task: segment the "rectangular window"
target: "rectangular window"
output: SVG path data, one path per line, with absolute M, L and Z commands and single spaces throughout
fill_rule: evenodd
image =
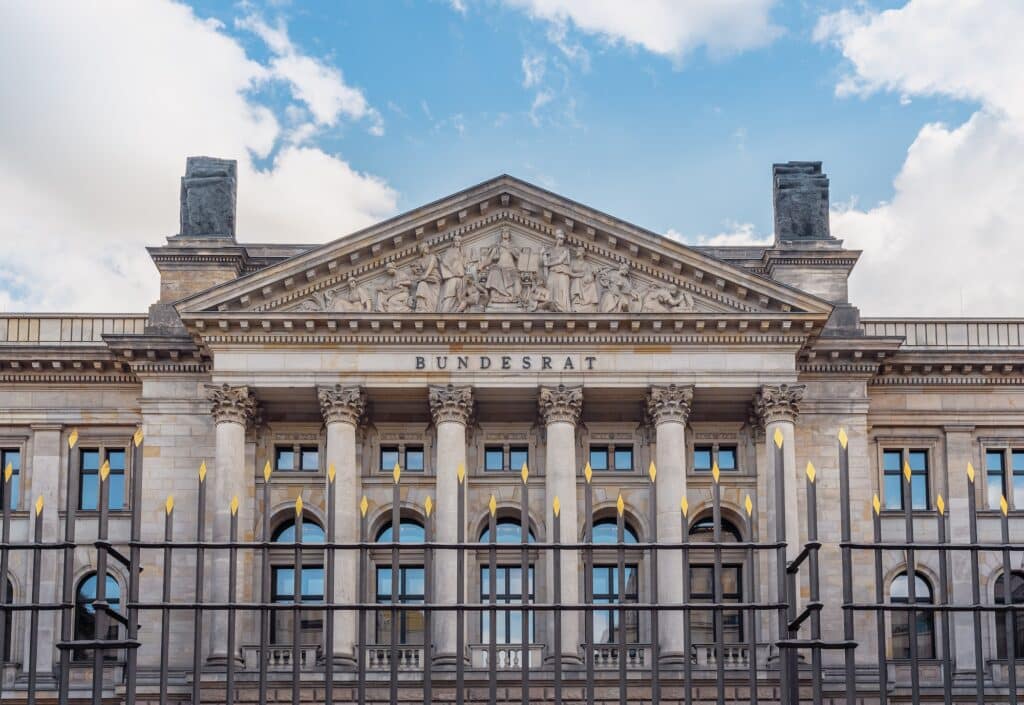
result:
M 619 604 L 618 565 L 595 565 L 593 569 L 593 604 Z M 595 643 L 619 643 L 620 614 L 618 610 L 595 610 L 593 614 Z M 638 603 L 638 573 L 636 564 L 631 564 L 624 567 L 624 604 Z M 639 639 L 639 614 L 635 611 L 623 611 L 626 643 L 637 643 Z
M 613 470 L 626 472 L 634 470 L 633 449 L 632 445 L 606 446 L 591 445 L 589 459 L 592 470 L 596 472 Z
M 405 470 L 412 472 L 424 472 L 425 468 L 424 457 L 424 450 L 422 446 L 407 446 L 405 450 Z
M 714 565 L 692 565 L 690 576 L 690 595 L 693 602 L 714 602 Z M 726 564 L 722 566 L 721 581 L 722 603 L 737 602 L 742 602 L 742 566 Z M 691 622 L 694 644 L 715 644 L 713 611 L 694 611 Z M 738 611 L 730 611 L 722 610 L 722 633 L 724 643 L 741 643 L 744 638 L 742 613 Z
M 303 446 L 301 449 L 301 470 L 309 472 L 315 472 L 319 470 L 319 450 L 317 446 Z
M 986 472 L 987 506 L 991 509 L 1000 509 L 1000 497 L 1005 497 L 1011 508 L 1018 510 L 1024 510 L 1024 450 L 1016 449 L 1009 450 L 1001 449 L 986 450 L 985 458 Z
M 385 472 L 391 472 L 395 465 L 399 463 L 399 446 L 381 446 L 380 453 L 380 471 Z
M 489 446 L 485 448 L 485 471 L 500 471 L 504 470 L 504 449 L 500 446 Z
M 509 469 L 514 472 L 520 472 L 524 464 L 528 466 L 528 457 L 529 455 L 527 446 L 511 446 L 509 449 Z
M 607 447 L 591 446 L 590 450 L 589 461 L 593 472 L 605 471 L 609 470 L 608 451 Z
M 2 476 L 0 476 L 0 502 L 4 502 L 3 506 L 17 510 L 19 499 L 21 460 L 21 453 L 20 449 L 9 448 L 7 449 L 0 449 L 0 472 L 6 473 L 6 468 L 10 465 L 12 473 L 9 485 L 10 489 L 10 493 L 9 497 L 4 496 L 4 488 L 6 485 L 2 481 Z
M 376 644 L 390 644 L 392 617 L 398 619 L 398 628 L 399 644 L 422 644 L 424 633 L 424 612 L 417 610 L 402 610 L 395 613 L 384 611 L 377 612 L 376 621 Z M 401 567 L 398 573 L 398 600 L 400 604 L 422 604 L 424 600 L 424 571 L 421 566 Z M 390 567 L 378 567 L 376 573 L 376 602 L 385 605 L 391 603 L 392 583 L 392 571 Z
M 694 449 L 693 470 L 696 472 L 710 472 L 712 468 L 713 447 L 709 446 L 696 446 Z
M 324 571 L 321 565 L 303 565 L 301 572 L 301 602 L 306 603 L 322 603 L 324 599 Z M 294 567 L 272 567 L 272 601 L 281 604 L 289 604 L 293 602 L 295 574 Z M 318 644 L 322 636 L 324 614 L 322 610 L 302 610 L 300 614 L 300 642 L 304 644 Z M 293 635 L 294 612 L 282 610 L 274 610 L 271 622 L 271 642 L 279 644 L 292 643 Z
M 1011 455 L 1012 485 L 1012 500 L 1014 509 L 1024 510 L 1024 450 L 1012 450 Z M 1024 621 L 1017 617 L 1018 621 Z
M 79 493 L 79 509 L 85 511 L 97 511 L 99 506 L 100 482 L 99 472 L 104 460 L 109 462 L 108 510 L 121 510 L 125 508 L 126 452 L 123 448 L 109 449 L 100 447 L 88 449 L 83 448 L 80 452 Z
M 300 446 L 281 445 L 275 446 L 274 457 L 274 471 L 292 472 L 296 471 L 315 472 L 319 470 L 319 450 L 317 446 Z
M 631 471 L 634 469 L 633 458 L 633 446 L 616 446 L 614 450 L 615 471 Z
M 522 605 L 522 570 L 520 566 L 495 566 L 495 604 Z M 518 609 L 497 611 L 495 644 L 518 644 L 522 642 L 522 612 Z M 481 582 L 480 599 L 482 604 L 490 604 L 490 572 L 488 566 L 481 566 Z M 481 614 L 481 641 L 486 644 L 490 642 L 490 614 L 484 610 Z M 535 595 L 534 571 L 531 565 L 528 572 L 528 603 L 533 603 Z M 535 637 L 535 628 L 533 614 L 529 613 L 527 640 L 532 643 Z
M 275 449 L 275 463 L 274 465 L 275 471 L 295 471 L 295 456 L 294 449 L 290 446 L 277 446 Z
M 721 472 L 733 472 L 738 470 L 737 445 L 704 445 L 694 447 L 693 466 L 693 472 L 711 472 L 716 461 Z
M 911 509 L 916 510 L 926 510 L 930 508 L 928 472 L 928 458 L 926 450 L 902 449 L 885 449 L 883 453 L 883 489 L 886 510 L 904 510 L 904 487 L 903 468 L 905 463 L 909 465 L 911 472 L 910 488 L 911 494 Z

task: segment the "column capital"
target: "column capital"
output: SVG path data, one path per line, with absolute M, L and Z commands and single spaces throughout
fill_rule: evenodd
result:
M 546 426 L 558 422 L 564 422 L 576 425 L 581 414 L 583 397 L 582 386 L 567 386 L 563 384 L 555 386 L 543 386 L 539 388 L 538 401 L 538 411 Z
M 645 399 L 645 409 L 649 421 L 655 425 L 667 422 L 678 422 L 685 425 L 690 414 L 694 391 L 693 385 L 678 385 L 673 383 L 668 385 L 656 385 L 651 387 Z
M 787 421 L 795 423 L 799 413 L 799 405 L 804 396 L 806 384 L 784 384 L 777 385 L 765 385 L 761 387 L 754 399 L 754 413 L 763 426 L 776 421 Z
M 337 423 L 346 423 L 353 426 L 358 427 L 365 411 L 366 401 L 366 394 L 364 388 L 356 385 L 348 386 L 337 384 L 332 387 L 319 387 L 318 392 L 318 399 L 320 404 L 322 415 L 326 424 Z
M 428 398 L 430 409 L 435 425 L 443 423 L 457 423 L 468 426 L 474 410 L 473 390 L 471 386 L 457 386 L 453 384 L 445 385 L 429 385 L 428 390 Z
M 207 398 L 211 404 L 211 412 L 217 424 L 229 422 L 238 423 L 244 427 L 253 422 L 257 414 L 258 406 L 254 395 L 247 385 L 233 386 L 225 383 L 221 385 L 211 384 L 206 385 Z

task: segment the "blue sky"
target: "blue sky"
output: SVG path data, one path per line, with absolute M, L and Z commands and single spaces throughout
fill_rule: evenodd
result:
M 158 297 L 158 277 L 144 249 L 176 233 L 179 179 L 187 155 L 207 154 L 239 160 L 239 240 L 322 243 L 505 172 L 692 245 L 766 243 L 772 238 L 771 163 L 789 160 L 821 160 L 831 179 L 832 232 L 864 255 L 850 279 L 851 300 L 869 315 L 1020 316 L 1024 294 L 1024 82 L 1024 4 L 1016 0 L 829 0 L 822 2 L 771 0 L 394 0 L 376 2 L 119 0 L 56 5 L 19 0 L 0 4 L 0 214 L 0 310 L 141 311 Z

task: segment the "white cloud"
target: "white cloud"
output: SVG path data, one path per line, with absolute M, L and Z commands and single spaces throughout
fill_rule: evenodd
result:
M 314 242 L 335 238 L 393 212 L 397 194 L 379 179 L 357 172 L 343 160 L 315 148 L 290 146 L 274 112 L 252 97 L 253 90 L 273 75 L 273 70 L 247 57 L 243 48 L 216 23 L 198 19 L 188 7 L 168 2 L 105 4 L 67 3 L 57 11 L 45 3 L 0 3 L 0 205 L 0 306 L 17 310 L 141 311 L 158 298 L 158 276 L 143 248 L 178 232 L 178 184 L 187 155 L 205 154 L 239 159 L 238 239 Z M 274 154 L 270 167 L 259 171 L 252 160 Z
M 535 127 L 539 127 L 541 123 L 541 110 L 553 100 L 554 96 L 549 90 L 542 90 L 536 94 L 529 112 L 529 118 Z
M 642 47 L 648 51 L 679 61 L 699 47 L 705 47 L 711 55 L 722 56 L 768 45 L 782 31 L 770 21 L 769 12 L 775 0 L 632 0 L 625 2 L 618 0 L 503 0 L 507 5 L 524 11 L 533 18 L 551 23 L 556 29 L 569 23 L 582 32 L 597 36 L 610 43 L 620 43 Z M 555 30 L 553 41 L 573 51 L 573 45 L 564 42 L 565 34 Z
M 699 234 L 695 236 L 689 237 L 674 229 L 669 229 L 665 236 L 684 244 L 699 246 L 757 246 L 761 247 L 770 246 L 773 241 L 773 234 L 762 235 L 757 233 L 753 223 L 725 222 L 726 229 L 715 234 Z
M 523 74 L 522 84 L 524 88 L 530 88 L 542 82 L 545 72 L 545 58 L 543 54 L 525 54 L 521 60 L 521 66 Z
M 1024 289 L 1019 263 L 1024 260 L 1024 208 L 1024 88 L 1018 74 L 1024 63 L 1024 47 L 1018 40 L 1024 30 L 1024 6 L 1016 2 L 965 2 L 961 0 L 913 0 L 902 8 L 879 13 L 837 13 L 821 18 L 815 35 L 818 40 L 835 42 L 849 63 L 849 74 L 837 87 L 838 94 L 866 94 L 883 89 L 905 97 L 937 95 L 980 102 L 981 108 L 959 127 L 931 123 L 921 128 L 894 183 L 893 199 L 872 208 L 840 207 L 832 213 L 832 233 L 865 252 L 851 278 L 851 300 L 869 315 L 1019 315 Z

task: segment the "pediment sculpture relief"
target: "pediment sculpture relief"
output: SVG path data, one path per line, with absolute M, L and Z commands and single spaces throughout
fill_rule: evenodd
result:
M 426 242 L 419 244 L 416 258 L 404 268 L 389 262 L 385 273 L 360 282 L 351 275 L 343 286 L 308 296 L 295 310 L 316 312 L 447 313 L 517 312 L 589 313 L 692 312 L 696 310 L 693 297 L 676 285 L 659 282 L 645 283 L 633 276 L 628 263 L 602 267 L 580 247 L 571 248 L 563 231 L 557 229 L 553 245 L 538 248 L 534 243 L 514 241 L 511 228 L 503 227 L 495 241 L 468 249 L 460 236 L 455 236 L 450 246 L 438 253 Z

